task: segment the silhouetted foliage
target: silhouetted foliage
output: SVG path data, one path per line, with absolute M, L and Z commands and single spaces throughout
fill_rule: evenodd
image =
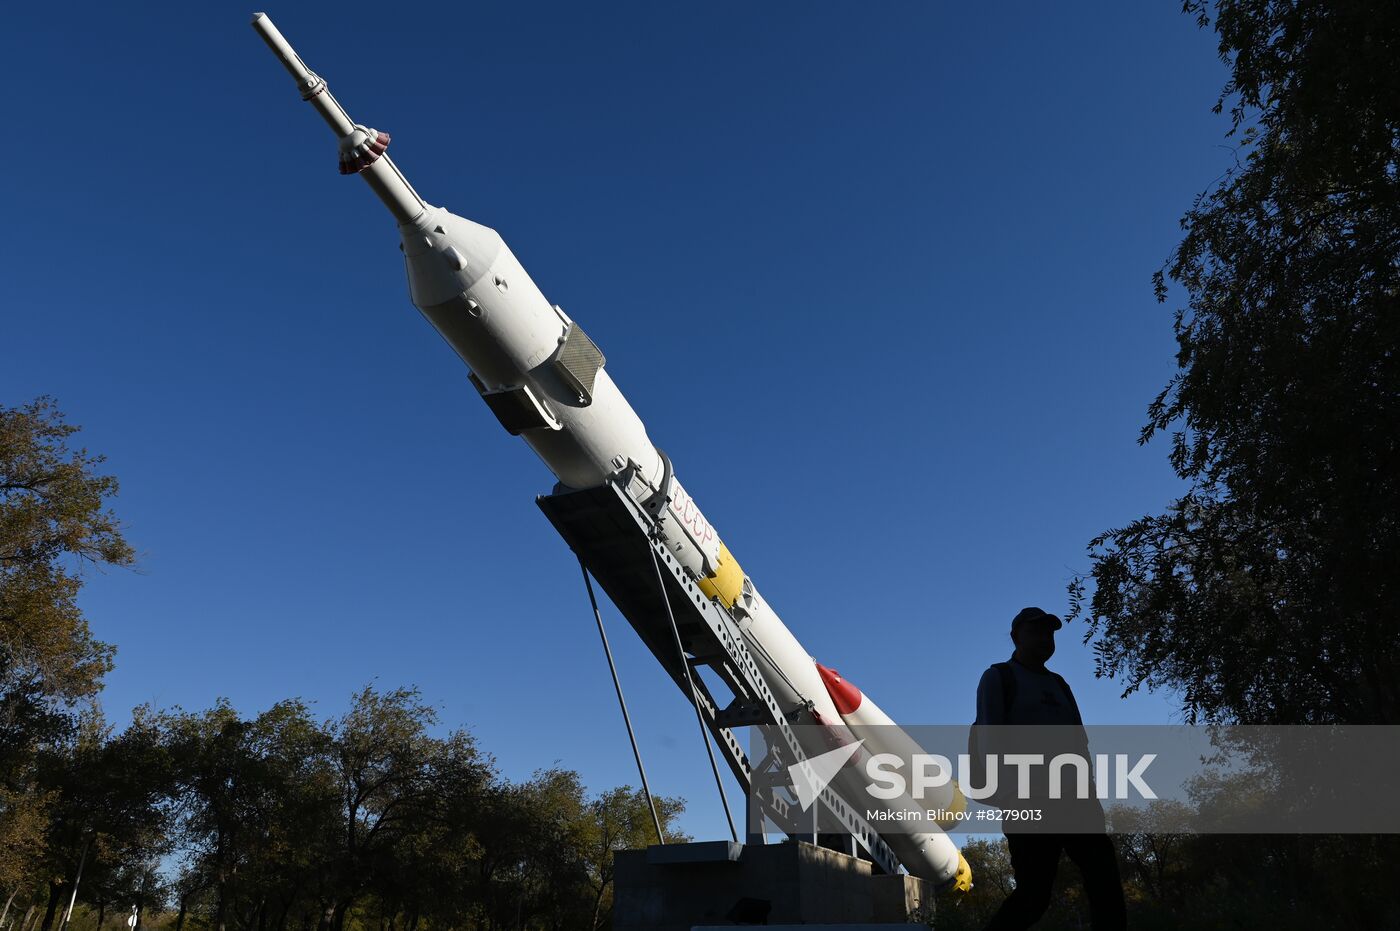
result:
M 90 892 L 99 891 L 119 873 L 140 875 L 153 869 L 153 862 L 167 850 L 165 805 L 169 780 L 165 749 L 160 730 L 139 716 L 124 732 L 115 735 L 95 711 L 83 714 L 76 728 L 62 741 L 42 749 L 36 756 L 34 781 L 49 798 L 43 855 L 27 872 L 48 893 L 38 928 L 47 931 L 54 926 L 61 906 L 70 899 L 74 883 Z
M 1184 237 L 1157 278 L 1158 298 L 1167 299 L 1167 278 L 1184 288 L 1188 305 L 1176 314 L 1179 372 L 1151 406 L 1141 440 L 1169 431 L 1172 465 L 1191 488 L 1165 511 L 1104 534 L 1091 543 L 1093 594 L 1086 611 L 1102 674 L 1122 677 L 1129 691 L 1143 685 L 1180 689 L 1188 718 L 1261 723 L 1394 722 L 1400 717 L 1400 457 L 1400 21 L 1400 6 L 1390 2 L 1283 2 L 1279 0 L 1188 0 L 1184 9 L 1215 29 L 1230 76 L 1216 109 L 1228 109 L 1239 160 L 1183 217 Z
M 434 736 L 435 715 L 413 689 L 357 692 L 347 713 L 323 722 L 312 719 L 303 703 L 290 699 L 247 719 L 225 702 L 199 713 L 138 709 L 132 726 L 116 735 L 91 713 L 63 741 L 41 751 L 36 777 L 47 793 L 28 832 L 33 842 L 0 855 L 8 895 L 26 911 L 15 931 L 49 931 L 60 926 L 77 880 L 80 926 L 87 931 L 138 906 L 147 918 L 180 931 L 300 931 L 606 927 L 612 902 L 612 852 L 654 840 L 643 796 L 625 785 L 591 798 L 575 771 L 543 770 L 522 784 L 505 780 L 465 730 Z M 684 803 L 664 796 L 656 801 L 669 840 L 688 840 L 672 826 Z

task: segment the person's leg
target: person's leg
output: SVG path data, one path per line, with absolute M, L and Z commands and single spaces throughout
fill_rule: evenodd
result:
M 1047 835 L 1007 833 L 1006 838 L 1015 878 L 1015 888 L 986 927 L 986 931 L 1019 931 L 1030 927 L 1042 916 L 1048 907 L 1059 860 L 1063 838 L 1058 835 Z
M 1090 906 L 1093 931 L 1120 931 L 1126 927 L 1126 913 L 1121 880 L 1113 842 L 1106 834 L 1081 834 L 1065 836 L 1065 852 L 1078 866 L 1082 874 L 1086 894 Z

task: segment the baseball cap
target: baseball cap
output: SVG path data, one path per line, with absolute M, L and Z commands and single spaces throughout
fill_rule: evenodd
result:
M 1063 626 L 1060 618 L 1045 611 L 1038 607 L 1025 607 L 1012 619 L 1011 630 L 1013 634 L 1020 625 L 1034 621 L 1048 621 L 1052 623 L 1055 631 Z

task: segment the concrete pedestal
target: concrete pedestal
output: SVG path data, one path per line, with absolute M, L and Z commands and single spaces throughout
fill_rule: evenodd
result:
M 791 925 L 820 925 L 898 927 L 926 927 L 933 917 L 933 888 L 928 882 L 909 876 L 872 875 L 870 862 L 802 842 L 748 846 L 722 841 L 660 846 L 616 853 L 613 928 L 617 931 L 691 931 L 698 928 L 744 924 Z

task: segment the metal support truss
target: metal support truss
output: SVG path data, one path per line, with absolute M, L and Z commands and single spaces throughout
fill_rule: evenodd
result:
M 741 788 L 751 794 L 756 773 L 735 730 L 746 725 L 764 725 L 769 744 L 759 798 L 774 816 L 772 822 L 801 837 L 811 832 L 794 831 L 792 812 L 776 786 L 788 767 L 806 758 L 790 722 L 758 670 L 735 620 L 719 603 L 705 596 L 668 551 L 653 540 L 654 520 L 619 487 L 609 483 L 588 490 L 559 492 L 537 498 L 538 505 L 688 700 L 692 694 L 700 717 Z M 899 861 L 867 821 L 827 787 L 817 799 L 874 863 L 889 874 L 898 873 Z M 721 707 L 699 671 L 704 666 L 730 690 L 734 699 Z M 653 559 L 660 568 L 665 596 L 658 589 Z M 681 640 L 685 666 L 675 647 L 676 634 Z M 675 620 L 675 635 L 667 612 L 668 600 Z

